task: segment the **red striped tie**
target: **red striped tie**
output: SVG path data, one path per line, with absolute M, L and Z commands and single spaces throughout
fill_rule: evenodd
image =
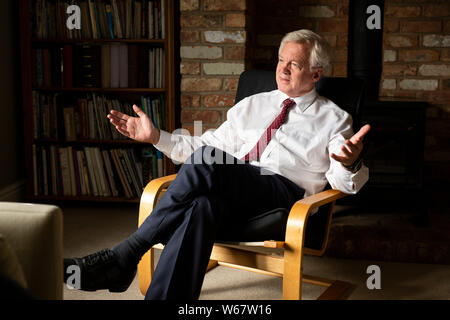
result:
M 242 160 L 249 162 L 253 160 L 259 160 L 260 156 L 270 141 L 272 136 L 272 132 L 276 130 L 286 121 L 287 115 L 291 107 L 295 106 L 295 101 L 291 99 L 287 99 L 283 101 L 283 108 L 281 112 L 275 119 L 270 126 L 266 129 L 265 133 L 261 136 L 258 142 L 255 146 Z

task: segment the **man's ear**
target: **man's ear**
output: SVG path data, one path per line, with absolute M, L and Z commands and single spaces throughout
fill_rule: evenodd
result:
M 322 74 L 323 70 L 322 66 L 317 68 L 316 67 L 312 73 L 312 79 L 314 83 L 318 81 L 319 81 L 320 78 Z

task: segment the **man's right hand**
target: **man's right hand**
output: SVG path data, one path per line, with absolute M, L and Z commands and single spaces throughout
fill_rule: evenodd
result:
M 139 117 L 134 117 L 127 115 L 115 110 L 111 110 L 107 116 L 110 120 L 110 121 L 120 133 L 132 139 L 140 142 L 144 142 L 153 144 L 157 144 L 159 140 L 160 132 L 154 125 L 149 117 L 137 106 L 133 104 L 133 109 Z

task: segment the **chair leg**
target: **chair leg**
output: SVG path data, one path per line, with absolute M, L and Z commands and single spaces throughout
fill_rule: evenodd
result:
M 284 261 L 283 286 L 283 300 L 301 300 L 302 280 L 302 254 L 296 250 L 285 250 Z
M 206 269 L 207 272 L 218 266 L 218 261 L 216 260 L 210 260 L 207 267 L 207 271 Z
M 342 281 L 337 280 L 332 282 L 330 286 L 323 292 L 321 296 L 318 297 L 318 300 L 336 300 L 341 299 L 344 297 L 351 287 L 349 283 Z

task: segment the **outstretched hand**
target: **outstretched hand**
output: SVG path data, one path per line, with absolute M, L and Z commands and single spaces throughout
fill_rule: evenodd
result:
M 153 144 L 157 144 L 159 140 L 159 136 L 160 132 L 154 125 L 148 116 L 137 106 L 133 104 L 133 109 L 138 116 L 139 117 L 135 117 L 127 115 L 115 110 L 111 110 L 107 116 L 110 121 L 120 133 L 132 139 L 140 142 L 144 142 Z
M 351 166 L 358 158 L 363 148 L 363 139 L 365 135 L 369 132 L 371 128 L 369 124 L 366 124 L 354 135 L 349 139 L 346 140 L 344 145 L 341 148 L 341 153 L 338 155 L 331 153 L 331 157 L 335 160 L 341 163 L 346 166 Z

